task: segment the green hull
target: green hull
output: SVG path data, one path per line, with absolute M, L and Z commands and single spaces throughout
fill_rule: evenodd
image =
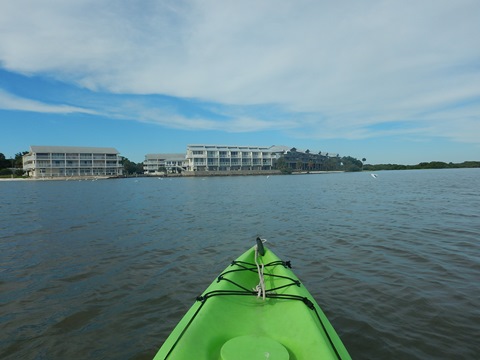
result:
M 259 284 L 259 276 L 255 262 L 255 247 L 243 254 L 235 261 L 205 290 L 175 328 L 153 360 L 168 359 L 224 360 L 249 359 L 291 359 L 301 360 L 306 359 L 351 359 L 345 347 L 323 312 L 308 291 L 288 267 L 288 263 L 283 262 L 270 250 L 266 248 L 264 256 L 260 256 L 258 261 L 264 264 L 264 280 L 266 291 L 266 299 L 257 296 L 257 292 L 252 290 Z

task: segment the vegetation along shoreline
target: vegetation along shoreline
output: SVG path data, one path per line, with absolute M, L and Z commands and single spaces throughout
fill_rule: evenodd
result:
M 466 161 L 458 163 L 436 161 L 428 162 L 424 162 L 414 165 L 390 164 L 367 164 L 365 157 L 361 160 L 348 156 L 340 157 L 339 155 L 328 157 L 311 154 L 307 151 L 303 153 L 293 148 L 285 156 L 278 159 L 275 165 L 275 169 L 267 171 L 261 171 L 247 170 L 226 172 L 224 171 L 184 171 L 180 173 L 169 173 L 165 172 L 163 176 L 174 177 L 184 176 L 189 177 L 224 176 L 276 175 L 301 174 L 325 174 L 339 172 L 376 171 L 385 170 L 406 170 L 439 169 L 480 168 L 480 161 Z M 0 179 L 4 180 L 21 179 L 25 179 L 23 168 L 22 157 L 25 153 L 18 152 L 14 158 L 7 159 L 2 152 L 0 155 Z M 124 157 L 122 162 L 124 177 L 139 176 L 152 177 L 143 173 L 143 163 L 135 163 Z M 70 177 L 62 177 L 57 180 L 74 180 L 85 179 L 85 177 L 78 178 Z M 92 177 L 88 180 L 97 180 L 101 177 Z M 37 180 L 44 180 L 48 178 L 41 178 Z M 153 175 L 157 177 L 160 175 Z

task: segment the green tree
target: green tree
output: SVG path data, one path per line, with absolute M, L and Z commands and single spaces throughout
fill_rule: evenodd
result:
M 139 174 L 143 174 L 144 169 L 143 168 L 143 163 L 137 163 L 136 166 L 136 173 Z
M 359 160 L 350 156 L 346 156 L 341 159 L 341 163 L 342 161 L 344 165 L 344 170 L 347 172 L 352 172 L 361 171 L 362 169 L 363 163 Z
M 4 169 L 0 169 L 0 176 L 7 176 L 7 175 L 9 176 L 13 174 L 12 170 L 8 168 L 2 168 Z
M 28 153 L 28 151 L 23 151 L 25 152 L 20 152 L 15 154 L 14 167 L 18 169 L 24 168 L 23 167 L 23 155 L 29 154 Z
M 2 153 L 0 153 L 0 169 L 3 169 L 11 167 L 11 163 L 10 161 L 6 159 L 5 155 Z
M 327 170 L 330 171 L 334 171 L 341 170 L 341 162 L 342 162 L 339 158 L 333 157 L 329 157 L 327 160 Z
M 314 162 L 311 160 L 309 160 L 308 165 L 308 170 L 311 171 L 312 171 L 312 170 L 314 166 Z
M 277 161 L 276 159 L 275 167 L 276 169 L 281 171 L 284 174 L 291 174 L 292 170 L 288 167 L 287 163 L 284 157 L 280 157 Z
M 125 157 L 123 157 L 121 162 L 123 166 L 124 172 L 127 175 L 136 174 L 137 172 L 137 165 L 136 163 L 131 161 L 127 158 Z

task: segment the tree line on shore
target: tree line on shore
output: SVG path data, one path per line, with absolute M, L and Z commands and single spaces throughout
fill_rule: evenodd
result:
M 23 157 L 27 152 L 20 152 L 15 154 L 14 158 L 7 159 L 3 153 L 0 153 L 0 176 L 9 176 L 13 175 L 18 176 L 23 176 Z
M 317 153 L 313 153 L 308 150 L 304 152 L 298 151 L 294 147 L 277 160 L 276 168 L 285 173 L 304 171 L 341 171 L 350 172 L 367 171 L 390 170 L 430 169 L 467 168 L 480 168 L 480 161 L 467 161 L 460 163 L 444 162 L 438 161 L 424 162 L 414 165 L 388 164 L 380 164 L 372 165 L 366 163 L 366 158 L 359 159 L 349 156 L 340 157 L 340 154 Z
M 318 153 L 314 154 L 309 151 L 301 152 L 293 148 L 277 160 L 274 167 L 283 173 L 288 174 L 293 172 L 328 171 L 342 171 L 349 172 L 368 171 L 391 170 L 432 169 L 465 168 L 480 168 L 480 161 L 467 161 L 460 163 L 444 162 L 438 161 L 424 162 L 414 165 L 390 164 L 366 164 L 366 159 L 359 160 L 350 156 L 343 156 Z M 29 152 L 20 152 L 15 154 L 14 158 L 7 159 L 3 153 L 0 153 L 0 176 L 23 176 L 23 156 Z M 143 174 L 143 162 L 135 163 L 124 157 L 122 163 L 125 175 L 138 174 Z
M 388 164 L 376 164 L 378 165 L 365 164 L 362 169 L 366 171 L 391 170 L 403 170 L 426 169 L 444 169 L 467 168 L 480 168 L 480 161 L 467 161 L 460 163 L 455 163 L 449 162 L 449 163 L 438 161 L 434 161 L 430 162 L 422 162 L 418 164 L 414 165 Z

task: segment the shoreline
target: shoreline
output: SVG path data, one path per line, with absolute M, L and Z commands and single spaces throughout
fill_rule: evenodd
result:
M 200 171 L 178 174 L 158 175 L 150 175 L 144 174 L 136 176 L 120 176 L 116 177 L 100 176 L 95 177 L 93 176 L 80 177 L 82 176 L 70 177 L 55 177 L 33 178 L 0 178 L 0 182 L 5 181 L 5 182 L 20 181 L 91 181 L 113 179 L 142 178 L 156 178 L 160 177 L 165 178 L 179 178 L 184 177 L 188 178 L 197 177 L 217 177 L 240 176 L 259 176 L 282 175 L 310 175 L 325 174 L 342 173 L 345 171 L 311 171 L 293 172 L 290 174 L 284 174 L 277 170 L 272 171 L 238 171 L 234 172 L 206 171 Z
M 56 177 L 34 178 L 0 178 L 0 182 L 5 181 L 11 182 L 12 181 L 93 181 L 98 180 L 113 179 L 115 178 L 109 177 L 82 177 L 79 176 L 75 177 Z

